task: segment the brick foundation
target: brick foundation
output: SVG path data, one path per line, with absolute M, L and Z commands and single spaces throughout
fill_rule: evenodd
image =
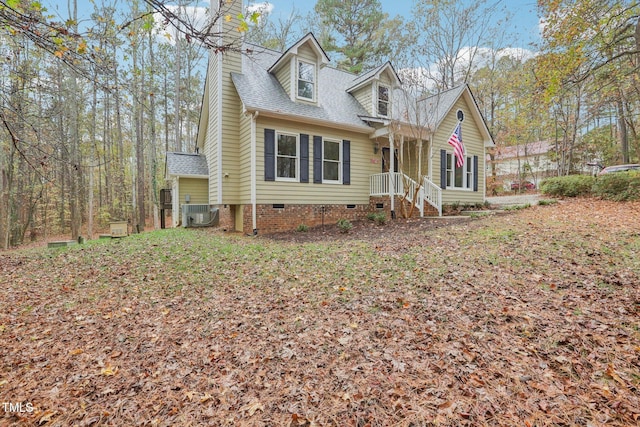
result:
M 217 205 L 219 212 L 219 226 L 222 230 L 227 231 L 235 231 L 235 213 L 236 205 Z
M 299 225 L 303 224 L 311 227 L 323 224 L 334 224 L 340 219 L 346 219 L 352 221 L 366 218 L 367 213 L 371 212 L 371 204 L 364 205 L 360 204 L 354 205 L 296 205 L 292 204 L 276 205 L 268 204 L 270 205 L 256 205 L 258 233 L 268 233 L 292 230 L 296 229 Z M 253 232 L 252 225 L 252 208 L 250 204 L 243 207 L 243 232 L 249 234 Z
M 283 231 L 295 230 L 299 225 L 303 224 L 312 227 L 323 224 L 332 225 L 342 218 L 353 221 L 366 219 L 367 215 L 372 212 L 384 212 L 389 220 L 391 216 L 391 205 L 388 195 L 379 197 L 370 197 L 368 204 L 355 204 L 351 205 L 343 204 L 312 205 L 308 204 L 301 205 L 291 204 L 278 205 L 268 204 L 257 205 L 257 231 L 262 234 Z M 219 226 L 222 230 L 231 232 L 238 231 L 248 235 L 253 234 L 252 215 L 252 205 L 217 205 L 219 212 Z M 437 210 L 425 202 L 424 216 L 437 216 Z M 402 217 L 401 198 L 395 197 L 395 213 L 398 218 Z M 242 209 L 242 224 L 236 224 L 238 209 Z M 411 217 L 419 217 L 419 210 L 415 207 Z M 407 213 L 411 207 L 407 202 Z
M 313 205 L 307 204 L 302 205 L 290 204 L 279 205 L 267 204 L 260 204 L 256 206 L 257 231 L 261 234 L 294 230 L 302 224 L 312 227 L 323 224 L 332 225 L 342 218 L 353 221 L 366 219 L 368 213 L 381 211 L 386 213 L 387 218 L 391 218 L 390 202 L 389 197 L 371 197 L 368 204 L 356 204 L 352 205 L 342 204 Z M 229 231 L 237 229 L 245 234 L 253 234 L 252 213 L 252 205 L 235 206 L 231 205 L 226 208 L 220 207 L 220 227 Z M 235 225 L 236 209 L 242 209 L 242 226 Z M 396 196 L 395 211 L 397 217 L 401 217 L 401 199 Z M 437 215 L 437 210 L 425 203 L 425 215 Z M 419 210 L 415 207 L 412 217 L 419 217 Z

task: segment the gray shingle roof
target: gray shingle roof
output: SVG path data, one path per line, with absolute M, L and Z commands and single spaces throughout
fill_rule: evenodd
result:
M 395 74 L 395 71 L 390 63 L 386 63 L 359 76 L 329 66 L 323 67 L 318 71 L 318 104 L 314 105 L 292 101 L 274 75 L 268 72 L 275 62 L 283 55 L 279 52 L 251 45 L 252 55 L 242 55 L 242 73 L 231 73 L 232 80 L 242 102 L 247 109 L 279 114 L 304 120 L 319 121 L 329 124 L 341 125 L 359 129 L 366 133 L 374 130 L 364 122 L 370 115 L 366 110 L 348 91 L 369 79 L 389 65 Z M 437 128 L 467 87 L 463 84 L 435 95 L 418 99 L 414 96 L 401 88 L 394 88 L 392 99 L 392 120 L 430 127 L 433 131 Z
M 398 75 L 390 61 L 387 62 L 354 78 L 354 79 L 350 87 L 346 90 L 350 91 L 372 78 L 382 71 L 383 69 L 388 68 L 390 69 L 394 76 L 397 84 L 401 83 L 400 79 Z
M 345 90 L 352 85 L 356 77 L 352 74 L 328 66 L 320 69 L 318 73 L 318 105 L 313 105 L 293 102 L 273 75 L 267 71 L 276 60 L 280 57 L 280 53 L 258 47 L 251 56 L 243 56 L 243 73 L 232 73 L 232 80 L 240 97 L 246 108 L 272 112 L 280 114 L 352 127 L 359 128 L 366 132 L 372 130 L 358 116 L 367 114 L 366 110 Z
M 467 86 L 464 84 L 454 88 L 429 96 L 417 99 L 401 89 L 394 90 L 392 113 L 393 111 L 393 119 L 407 123 L 416 123 L 421 126 L 427 126 L 432 129 L 437 129 L 442 121 L 465 90 Z
M 425 112 L 429 112 L 431 123 L 436 129 L 468 86 L 464 84 L 453 88 L 418 100 L 418 104 L 423 108 Z
M 200 154 L 183 153 L 175 152 L 166 152 L 166 162 L 167 176 L 199 176 L 208 177 L 208 167 L 206 157 Z

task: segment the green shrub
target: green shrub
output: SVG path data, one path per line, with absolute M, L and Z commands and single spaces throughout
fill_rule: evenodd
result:
M 367 219 L 371 221 L 375 221 L 377 225 L 383 225 L 385 224 L 387 220 L 386 215 L 384 212 L 373 212 L 367 214 Z
M 509 211 L 515 211 L 530 208 L 531 206 L 530 202 L 525 204 L 519 205 L 506 206 L 504 209 L 504 210 Z
M 557 200 L 553 199 L 544 199 L 538 201 L 538 205 L 543 206 L 552 205 L 557 203 Z
M 349 220 L 345 219 L 341 219 L 337 221 L 337 226 L 342 233 L 348 233 L 353 227 L 352 223 Z
M 593 195 L 609 200 L 618 201 L 636 200 L 640 199 L 640 172 L 630 171 L 632 172 L 623 172 L 611 173 L 599 176 L 595 181 L 593 185 Z
M 300 224 L 296 229 L 297 232 L 307 232 L 309 230 L 309 226 L 308 226 L 304 224 Z
M 542 182 L 540 189 L 543 194 L 558 197 L 574 197 L 591 195 L 592 187 L 596 179 L 592 176 L 586 175 L 569 175 L 571 176 L 555 177 L 549 178 Z

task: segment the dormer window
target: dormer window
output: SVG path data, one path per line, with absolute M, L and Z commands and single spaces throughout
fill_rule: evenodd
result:
M 315 64 L 301 61 L 298 61 L 298 83 L 297 94 L 298 98 L 310 101 L 315 101 L 315 96 L 316 67 Z
M 378 84 L 377 99 L 377 111 L 379 116 L 387 117 L 389 114 L 389 98 L 390 100 L 389 91 L 389 87 L 385 86 L 381 84 Z

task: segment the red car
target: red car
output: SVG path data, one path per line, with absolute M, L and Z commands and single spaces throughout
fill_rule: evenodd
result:
M 531 190 L 536 188 L 535 184 L 529 181 L 525 181 L 517 182 L 517 181 L 511 183 L 511 190 L 519 190 L 522 188 L 526 190 Z

